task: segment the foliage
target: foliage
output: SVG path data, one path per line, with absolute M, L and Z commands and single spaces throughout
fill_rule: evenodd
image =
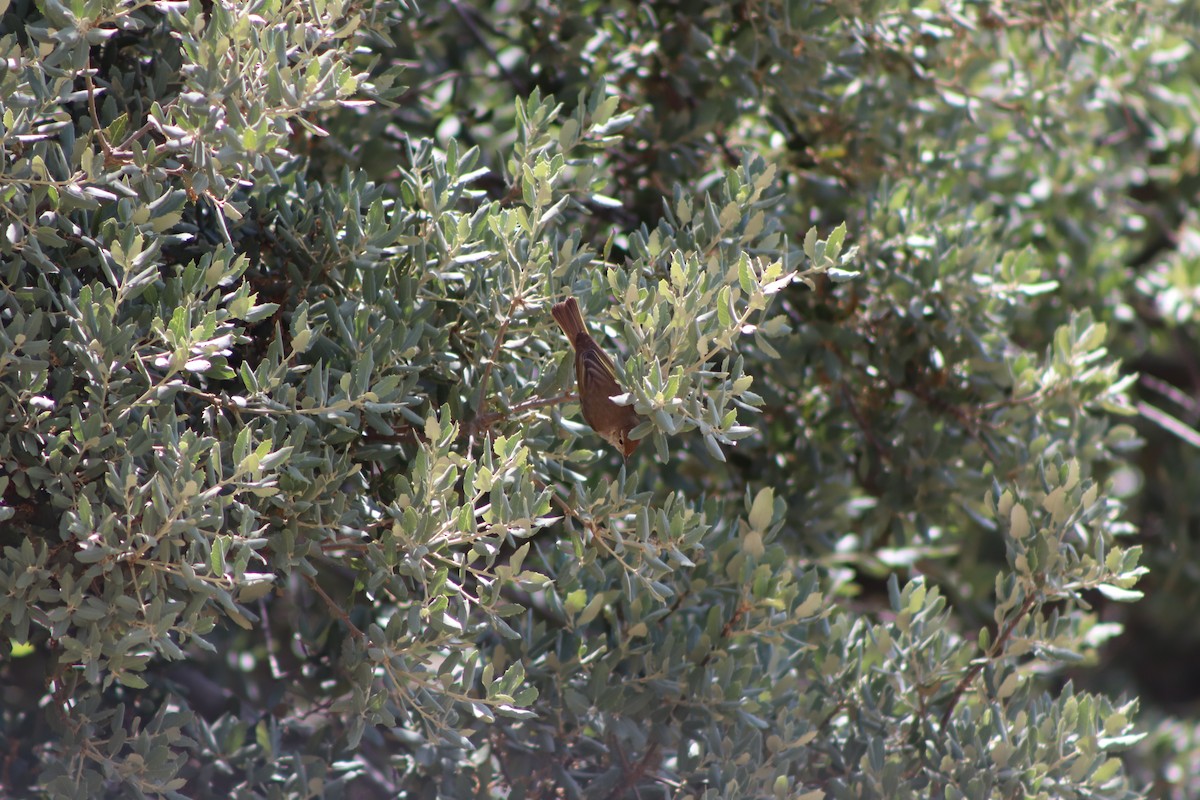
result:
M 198 2 L 0 2 L 0 548 L 1 783 L 7 791 L 54 797 L 1094 797 L 1192 796 L 1196 737 L 1168 704 L 1142 719 L 1113 648 L 1144 629 L 1130 600 L 1178 616 L 1197 593 L 1193 563 L 1171 558 L 1151 532 L 1195 519 L 1186 423 L 1166 439 L 1144 423 L 1126 364 L 1194 364 L 1179 344 L 1193 326 L 1194 18 L 1166 0 L 1145 4 L 766 2 L 626 5 L 515 3 Z M 578 297 L 644 422 L 642 448 L 625 463 L 579 422 L 570 352 L 547 312 L 567 292 Z M 1151 385 L 1175 399 L 1166 366 Z

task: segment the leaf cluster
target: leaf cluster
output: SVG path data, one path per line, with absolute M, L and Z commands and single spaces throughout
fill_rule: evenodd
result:
M 1187 260 L 1175 250 L 1129 282 L 1124 269 L 1150 237 L 1104 204 L 1105 193 L 1131 193 L 1152 163 L 1185 174 L 1184 106 L 1162 98 L 1193 70 L 1183 17 L 1157 2 L 1125 24 L 1112 8 L 787 2 L 627 6 L 514 2 L 500 19 L 483 3 L 49 1 L 0 3 L 0 659 L 4 789 L 50 796 L 845 797 L 1142 797 L 1138 703 L 1090 679 L 1122 624 L 1110 604 L 1135 602 L 1145 570 L 1126 483 L 1138 473 L 1126 336 L 1189 323 Z M 547 313 L 566 293 L 576 296 L 616 368 L 647 444 L 624 463 L 580 422 L 570 350 Z M 1116 119 L 1133 119 L 1143 146 L 1107 134 Z

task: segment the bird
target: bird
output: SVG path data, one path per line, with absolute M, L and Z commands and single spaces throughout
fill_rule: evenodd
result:
M 574 348 L 576 374 L 580 406 L 584 420 L 603 438 L 615 447 L 627 459 L 641 442 L 630 437 L 631 432 L 642 420 L 631 406 L 618 404 L 612 400 L 613 396 L 623 394 L 623 390 L 617 380 L 613 362 L 588 333 L 576 299 L 568 296 L 564 301 L 554 304 L 551 310 L 554 318 Z

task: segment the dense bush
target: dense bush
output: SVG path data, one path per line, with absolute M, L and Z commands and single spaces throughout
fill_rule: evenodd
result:
M 0 783 L 9 794 L 88 797 L 1195 797 L 1198 747 L 1185 709 L 1199 687 L 1183 666 L 1196 647 L 1195 402 L 1197 124 L 1200 120 L 1195 13 L 1185 3 L 678 3 L 674 4 L 208 2 L 0 2 L 0 653 Z M 580 422 L 571 352 L 548 312 L 567 293 L 578 297 L 644 424 L 640 449 L 625 462 Z

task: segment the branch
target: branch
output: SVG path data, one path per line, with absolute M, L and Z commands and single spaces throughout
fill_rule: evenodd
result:
M 491 370 L 498 357 L 508 329 L 516 309 L 522 301 L 519 292 L 513 296 L 507 313 L 502 321 L 494 342 L 492 351 L 484 366 L 480 382 L 478 399 L 476 405 L 477 412 L 482 411 L 484 407 L 484 401 Z
M 616 800 L 624 795 L 630 790 L 635 788 L 648 771 L 657 767 L 661 760 L 659 756 L 659 742 L 653 742 L 639 761 L 630 769 L 627 764 L 622 763 L 623 771 L 622 779 L 614 789 L 606 796 L 606 800 Z
M 316 581 L 312 576 L 306 575 L 305 578 L 310 587 L 321 597 L 327 605 L 329 609 L 338 619 L 342 621 L 352 635 L 361 641 L 366 641 L 366 637 L 364 633 L 356 627 L 344 610 L 332 599 Z
M 501 73 L 519 95 L 523 96 L 529 92 L 504 64 L 496 51 L 484 37 L 475 21 L 468 12 L 456 0 L 452 0 L 450 5 L 461 19 L 472 37 L 485 51 Z
M 952 712 L 970 684 L 982 670 L 988 661 L 998 656 L 1003 650 L 1003 646 L 1012 635 L 1018 623 L 1027 615 L 1034 605 L 1034 598 L 1031 594 L 1024 601 L 1015 616 L 1011 619 L 993 645 L 990 651 L 997 655 L 987 654 L 977 663 L 971 666 L 952 692 L 948 705 L 941 719 L 941 725 L 943 729 L 947 726 Z
M 522 402 L 502 412 L 495 412 L 478 416 L 466 426 L 465 433 L 472 435 L 489 429 L 493 423 L 530 410 L 543 407 L 563 404 L 575 401 L 579 397 L 574 393 L 568 393 L 550 398 L 539 398 Z

